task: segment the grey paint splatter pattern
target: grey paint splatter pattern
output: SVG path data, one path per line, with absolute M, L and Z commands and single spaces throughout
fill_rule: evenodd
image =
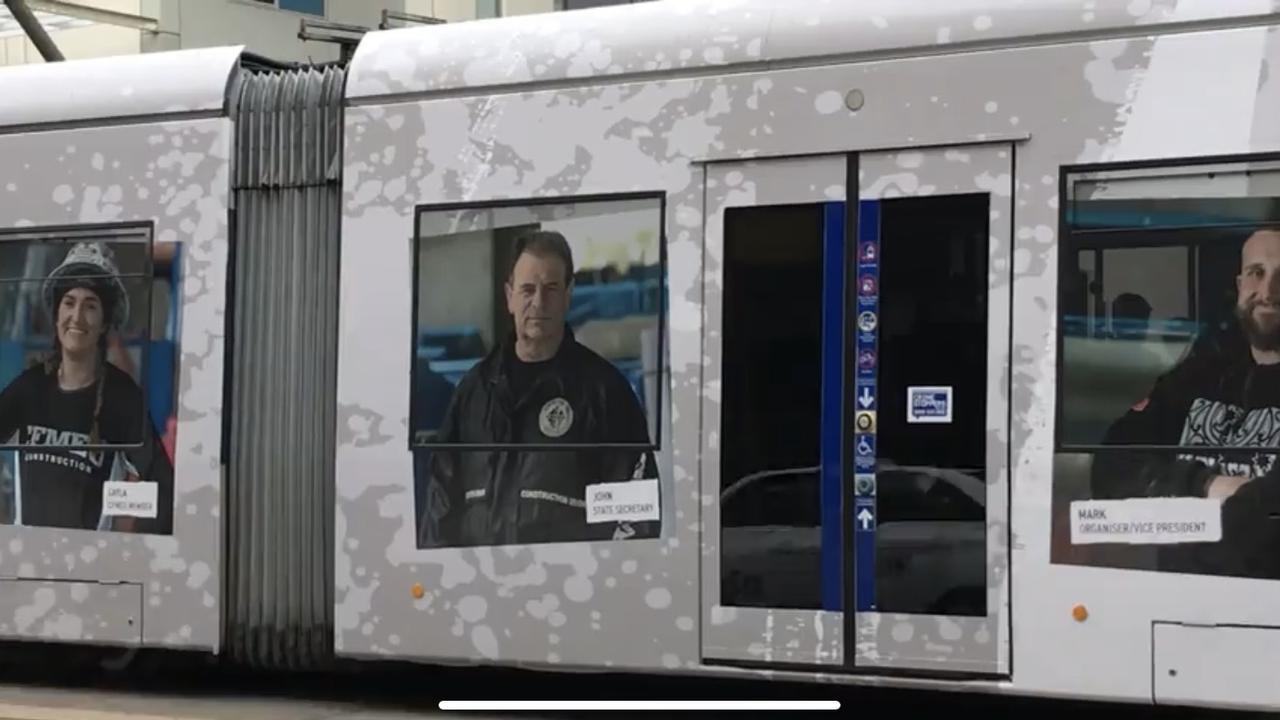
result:
M 702 251 L 704 224 L 713 222 L 701 206 L 699 157 L 834 152 L 856 144 L 868 147 L 935 142 L 961 143 L 1019 135 L 1026 129 L 1062 122 L 1051 107 L 1021 96 L 1024 82 L 1060 65 L 1087 66 L 1095 51 L 1082 47 L 1038 50 L 1013 67 L 991 54 L 956 58 L 952 66 L 967 76 L 993 78 L 990 95 L 961 92 L 923 63 L 887 62 L 842 69 L 826 68 L 732 77 L 718 81 L 691 80 L 353 109 L 349 114 L 348 179 L 346 237 L 365 239 L 347 246 L 348 279 L 364 273 L 388 279 L 377 291 L 351 283 L 344 289 L 344 355 L 338 400 L 398 430 L 384 446 L 356 448 L 347 442 L 339 449 L 339 514 L 362 531 L 359 551 L 339 561 L 364 567 L 365 578 L 339 575 L 340 646 L 344 652 L 392 652 L 430 656 L 467 656 L 471 640 L 433 622 L 396 648 L 376 639 L 379 624 L 402 628 L 410 619 L 409 585 L 420 580 L 437 595 L 432 610 L 448 612 L 460 595 L 440 581 L 465 574 L 479 550 L 422 552 L 413 551 L 409 459 L 403 439 L 408 375 L 407 358 L 368 357 L 357 350 L 390 338 L 409 322 L 410 279 L 402 264 L 412 226 L 412 203 L 659 188 L 669 192 L 668 237 L 670 261 L 674 487 L 678 517 L 673 530 L 682 546 L 700 542 L 704 566 L 718 551 L 714 524 L 697 534 L 697 518 L 716 503 L 715 484 L 695 462 L 704 436 L 712 437 L 717 428 L 686 422 L 697 415 L 699 403 L 717 403 L 716 354 L 703 346 L 701 308 L 717 291 L 705 281 L 717 257 Z M 698 609 L 693 559 L 625 545 L 609 547 L 608 566 L 633 559 L 640 571 L 605 573 L 629 597 L 642 598 L 655 581 L 673 592 L 673 602 L 642 643 L 627 635 L 611 644 L 588 624 L 558 632 L 557 656 L 565 662 L 685 665 L 698 660 L 697 642 L 672 623 L 679 616 L 709 616 L 709 608 Z M 488 617 L 512 618 L 497 636 L 501 658 L 537 662 L 553 650 L 522 612 L 526 594 L 506 588 Z M 737 638 L 713 646 L 751 648 L 769 614 L 740 611 L 712 619 L 710 635 Z M 1037 278 L 1047 272 L 1050 241 L 1013 259 L 1015 274 Z M 402 137 L 416 137 L 422 163 L 403 155 L 374 167 L 367 159 Z M 1019 216 L 1017 235 L 1040 239 L 1039 227 L 1052 229 L 1056 218 L 1046 202 L 1043 213 Z M 1109 127 L 1116 110 L 1090 99 L 1090 87 L 1082 75 L 1075 89 L 1083 107 L 1097 113 L 1097 127 Z M 419 191 L 388 202 L 366 186 L 403 179 Z M 868 105 L 856 114 L 826 99 L 854 87 L 863 90 Z M 488 164 L 489 151 L 501 145 L 506 155 L 524 158 L 520 172 Z M 532 570 L 535 550 L 502 550 L 514 567 Z M 831 663 L 840 632 L 829 632 L 812 656 Z M 628 616 L 627 603 L 608 600 L 606 615 Z M 814 196 L 824 198 L 838 179 L 814 182 Z M 802 647 L 813 645 L 814 627 L 798 624 Z M 1079 155 L 1077 150 L 1045 148 L 1054 157 Z M 569 170 L 584 179 L 567 185 L 559 181 Z M 893 90 L 903 83 L 919 89 L 908 97 Z M 794 645 L 785 632 L 774 648 Z M 394 570 L 397 587 L 387 588 L 385 577 Z M 992 639 L 974 652 L 989 657 Z M 371 477 L 367 462 L 388 470 Z M 403 385 L 384 382 L 388 377 L 403 377 Z M 1037 317 L 1034 330 L 1043 331 L 1045 318 Z M 617 135 L 643 136 L 640 144 Z M 371 535 L 395 540 L 370 542 Z M 1002 519 L 992 516 L 999 535 Z M 1086 121 L 1083 109 L 1072 121 Z
M 83 639 L 108 637 L 153 645 L 213 649 L 219 644 L 221 503 L 220 466 L 224 324 L 231 127 L 227 119 L 206 120 L 0 136 L 0 224 L 9 227 L 154 222 L 154 243 L 181 243 L 183 283 L 176 441 L 174 535 L 147 536 L 0 525 L 0 578 L 125 583 L 120 593 L 136 592 L 146 621 L 127 629 L 100 630 L 98 611 L 73 600 L 63 585 L 0 582 L 0 596 L 20 606 L 0 616 L 17 635 L 45 633 L 43 624 L 19 623 L 17 613 L 43 606 L 52 590 L 58 598 L 54 608 L 64 635 L 79 623 Z
M 1009 348 L 991 367 L 991 401 L 1008 411 L 1008 428 L 990 428 L 989 619 L 969 620 L 885 615 L 864 617 L 852 654 L 857 664 L 1000 671 L 1010 668 L 1010 595 L 1041 599 L 1047 579 L 1054 406 L 1058 169 L 1068 163 L 1263 149 L 1275 132 L 1262 118 L 1279 90 L 1261 62 L 1276 53 L 1272 31 L 1245 29 L 1197 36 L 1105 40 L 1005 52 L 973 52 L 946 58 L 946 73 L 934 62 L 889 59 L 846 66 L 782 69 L 724 76 L 595 86 L 361 106 L 348 112 L 347 277 L 379 277 L 378 289 L 345 279 L 339 401 L 364 418 L 377 418 L 392 436 L 380 446 L 343 442 L 338 465 L 340 531 L 360 540 L 339 551 L 339 647 L 343 654 L 494 658 L 515 662 L 715 669 L 700 659 L 728 658 L 828 665 L 845 661 L 840 614 L 716 607 L 719 544 L 715 462 L 718 402 L 716 216 L 735 166 L 698 162 L 994 142 L 1015 155 L 988 164 L 991 173 L 954 171 L 945 163 L 879 174 L 932 191 L 1013 188 L 1012 221 L 995 234 L 992 287 L 1012 328 L 993 318 L 993 332 L 1008 330 Z M 403 267 L 414 204 L 656 188 L 668 192 L 673 440 L 668 460 L 677 516 L 664 543 L 418 552 L 412 543 L 411 474 L 404 435 L 409 358 L 368 356 L 362 349 L 400 337 L 409 321 L 412 279 Z M 364 50 L 375 60 L 352 74 L 353 95 L 428 92 L 562 74 L 568 79 L 599 50 L 565 42 L 561 56 L 495 22 L 474 35 L 381 35 Z M 982 11 L 962 3 L 938 28 L 907 27 L 902 15 L 852 19 L 868 39 L 882 30 L 891 43 L 955 43 L 1030 30 L 1036 13 Z M 1082 1 L 1047 4 L 1056 29 L 1142 24 L 1275 8 L 1275 3 L 1194 6 L 1167 1 L 1101 3 Z M 1185 73 L 1168 57 L 1215 57 L 1234 48 L 1232 58 L 1208 67 L 1258 68 L 1244 80 L 1262 95 L 1232 91 L 1188 117 L 1191 100 L 1168 84 Z M 800 52 L 740 28 L 729 39 L 700 41 L 671 61 L 689 63 Z M 664 57 L 632 58 L 618 39 L 599 76 L 663 66 Z M 837 3 L 817 2 L 775 23 L 820 24 L 847 12 Z M 416 155 L 374 162 L 373 154 L 412 137 Z M 503 40 L 485 59 L 450 43 L 480 43 L 480 36 Z M 591 607 L 573 608 L 584 578 L 592 584 Z M 806 180 L 799 189 L 825 198 L 828 180 Z M 1160 132 L 1149 119 L 1176 116 L 1187 121 Z M 562 20 L 549 18 L 538 26 L 551 44 Z M 843 101 L 856 88 L 866 101 L 855 114 Z M 1030 91 L 1053 77 L 1052 103 Z M 1035 673 L 1031 684 L 1057 688 L 1063 681 Z M 426 598 L 412 601 L 408 588 L 416 581 L 428 588 Z M 1243 114 L 1247 121 L 1221 133 L 1216 124 Z M 854 41 L 832 36 L 832 53 Z M 1010 523 L 1006 499 L 1011 491 L 1016 510 Z M 1074 684 L 1106 683 L 1095 674 Z M 406 192 L 379 195 L 388 183 Z
M 10 580 L 5 582 L 5 592 L 0 593 L 0 637 L 120 645 L 136 645 L 142 640 L 142 588 L 137 584 L 102 585 L 94 582 L 57 582 Z

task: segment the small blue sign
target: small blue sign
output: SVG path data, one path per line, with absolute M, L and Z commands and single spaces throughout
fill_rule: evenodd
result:
M 908 423 L 951 423 L 953 414 L 952 391 L 951 386 L 909 386 L 908 391 Z
M 876 354 L 874 349 L 868 348 L 864 348 L 859 351 L 858 358 L 858 362 L 859 370 L 864 371 L 874 371 L 876 364 Z
M 858 384 L 856 397 L 855 401 L 859 410 L 874 410 L 876 405 L 875 383 L 864 381 Z
M 872 241 L 869 241 L 860 243 L 859 248 L 858 259 L 860 264 L 873 264 L 877 262 L 879 257 L 878 248 L 876 243 Z
M 876 509 L 874 501 L 869 502 L 870 498 L 860 498 L 857 498 L 854 511 L 855 529 L 858 533 L 873 532 L 876 528 Z
M 859 280 L 858 292 L 859 296 L 867 298 L 875 297 L 877 295 L 878 283 L 875 275 L 870 273 L 864 273 Z
M 870 458 L 874 459 L 876 442 L 874 434 L 860 433 L 855 436 L 855 454 L 860 458 Z

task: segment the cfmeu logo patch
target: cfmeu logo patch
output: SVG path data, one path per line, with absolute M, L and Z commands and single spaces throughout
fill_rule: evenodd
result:
M 542 433 L 548 437 L 558 438 L 564 435 L 571 428 L 573 421 L 573 410 L 568 401 L 563 398 L 555 398 L 545 403 L 541 410 L 539 416 L 539 426 Z

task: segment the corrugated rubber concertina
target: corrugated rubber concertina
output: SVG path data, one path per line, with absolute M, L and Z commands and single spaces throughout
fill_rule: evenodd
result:
M 333 659 L 334 467 L 335 406 L 341 206 L 343 68 L 335 65 L 266 72 L 242 72 L 231 94 L 237 141 L 233 169 L 234 231 L 231 256 L 233 267 L 228 345 L 231 374 L 225 412 L 227 416 L 225 648 L 231 661 L 273 670 L 309 670 L 327 666 Z

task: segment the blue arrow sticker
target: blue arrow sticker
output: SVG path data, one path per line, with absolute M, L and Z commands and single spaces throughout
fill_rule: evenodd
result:
M 856 401 L 859 410 L 871 410 L 875 409 L 876 401 L 874 382 L 862 381 L 858 386 Z
M 859 532 L 873 532 L 876 526 L 875 521 L 875 507 L 871 504 L 864 504 L 860 502 L 855 505 L 854 519 L 855 517 L 855 529 Z

